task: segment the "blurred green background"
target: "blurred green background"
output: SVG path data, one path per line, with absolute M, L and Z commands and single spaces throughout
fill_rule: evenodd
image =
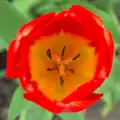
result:
M 67 120 L 104 120 L 102 119 L 109 120 L 120 120 L 120 104 L 119 106 L 120 100 L 120 0 L 0 0 L 0 81 L 0 91 L 2 91 L 0 94 L 0 120 L 34 120 L 62 120 L 60 119 Z M 51 11 L 59 12 L 62 10 L 67 9 L 73 4 L 80 4 L 92 11 L 96 13 L 104 20 L 105 26 L 106 28 L 110 30 L 113 36 L 115 45 L 115 50 L 113 66 L 110 76 L 104 83 L 97 91 L 98 92 L 103 92 L 104 96 L 101 101 L 100 101 L 94 106 L 83 112 L 74 114 L 61 114 L 58 116 L 52 114 L 46 111 L 32 103 L 24 100 L 22 96 L 24 92 L 22 90 L 20 87 L 16 87 L 18 86 L 18 82 L 16 83 L 11 80 L 7 81 L 5 77 L 6 59 L 6 52 L 9 44 L 11 40 L 15 37 L 20 26 L 29 21 L 35 18 Z M 6 98 L 7 99 L 6 103 L 4 103 Z M 13 98 L 12 95 L 13 91 L 14 93 Z M 5 111 L 3 106 L 7 106 L 5 107 Z M 9 115 L 8 113 L 9 110 Z

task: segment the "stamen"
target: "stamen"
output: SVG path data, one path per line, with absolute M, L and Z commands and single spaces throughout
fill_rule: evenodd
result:
M 64 80 L 63 77 L 60 77 L 60 85 L 62 86 L 64 84 Z
M 64 46 L 62 50 L 62 55 L 61 53 L 62 58 L 64 55 L 66 46 Z
M 53 71 L 55 69 L 53 68 L 47 68 L 47 71 Z
M 69 70 L 71 73 L 75 73 L 75 71 L 73 69 L 69 69 Z
M 46 52 L 47 56 L 51 59 L 52 58 L 51 51 L 49 48 Z
M 74 57 L 73 60 L 75 60 L 80 57 L 80 53 Z

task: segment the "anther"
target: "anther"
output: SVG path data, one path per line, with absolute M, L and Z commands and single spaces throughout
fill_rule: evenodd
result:
M 62 55 L 61 53 L 62 58 L 64 55 L 66 46 L 64 46 L 62 50 Z
M 71 73 L 75 73 L 75 71 L 73 69 L 69 69 L 69 70 Z
M 46 52 L 47 56 L 51 59 L 52 58 L 51 51 L 49 48 Z
M 53 71 L 55 69 L 53 68 L 47 68 L 47 71 Z
M 60 77 L 60 85 L 63 85 L 64 84 L 64 80 L 63 77 Z
M 73 59 L 74 60 L 75 60 L 80 57 L 80 53 L 76 55 Z

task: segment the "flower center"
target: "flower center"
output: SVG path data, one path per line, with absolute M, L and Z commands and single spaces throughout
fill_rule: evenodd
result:
M 29 56 L 29 65 L 31 77 L 31 80 L 36 82 L 38 86 L 38 89 L 46 96 L 50 99 L 59 101 L 66 97 L 67 96 L 79 87 L 84 84 L 92 80 L 95 74 L 97 62 L 97 56 L 95 53 L 95 48 L 89 45 L 89 40 L 87 40 L 79 36 L 72 35 L 68 34 L 60 33 L 61 34 L 57 35 L 43 37 L 39 40 L 35 40 L 34 44 L 30 47 Z
M 67 72 L 73 73 L 74 75 L 75 71 L 75 70 L 71 68 L 68 67 L 68 64 L 74 60 L 75 60 L 80 57 L 80 53 L 75 56 L 75 57 L 65 60 L 64 57 L 66 46 L 64 46 L 61 52 L 61 56 L 58 56 L 54 54 L 52 54 L 50 49 L 47 49 L 46 54 L 51 61 L 52 59 L 53 65 L 54 63 L 54 67 L 52 68 L 47 68 L 47 72 L 48 71 L 52 72 L 54 70 L 58 71 L 58 72 L 60 76 L 60 80 L 59 84 L 62 85 L 64 84 L 64 78 L 62 77 L 67 76 L 68 76 Z

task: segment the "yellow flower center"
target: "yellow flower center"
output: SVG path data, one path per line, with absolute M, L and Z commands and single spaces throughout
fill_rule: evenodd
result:
M 60 101 L 61 100 L 67 96 L 75 90 L 80 86 L 87 82 L 88 82 L 93 79 L 96 70 L 97 58 L 96 54 L 95 53 L 95 48 L 94 48 L 89 45 L 89 41 L 78 36 L 67 34 L 59 33 L 61 34 L 47 37 L 43 37 L 39 40 L 36 40 L 34 44 L 30 47 L 29 58 L 30 70 L 32 78 L 31 77 L 32 80 L 37 82 L 38 86 L 38 87 L 49 99 L 54 100 Z
M 74 74 L 76 72 L 74 70 L 68 67 L 68 64 L 74 60 L 75 60 L 80 57 L 80 53 L 75 56 L 75 57 L 67 59 L 68 60 L 64 60 L 64 57 L 66 46 L 64 46 L 61 52 L 61 56 L 60 57 L 54 54 L 52 54 L 50 49 L 48 49 L 46 53 L 50 60 L 51 58 L 52 62 L 53 60 L 54 68 L 47 68 L 47 71 L 51 71 L 55 70 L 58 71 L 58 72 L 60 76 L 60 85 L 63 85 L 64 83 L 64 79 L 62 79 L 66 76 L 68 76 L 67 72 L 70 72 Z

